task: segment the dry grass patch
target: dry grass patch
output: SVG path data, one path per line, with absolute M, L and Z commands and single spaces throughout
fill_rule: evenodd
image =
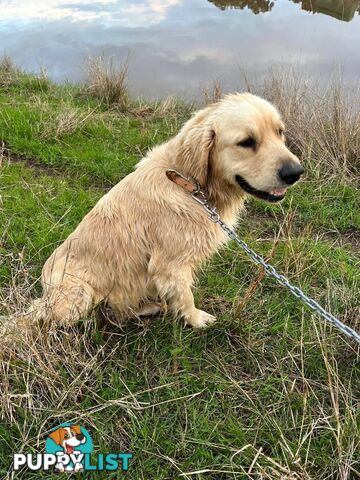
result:
M 81 130 L 84 126 L 89 118 L 93 116 L 94 111 L 89 109 L 87 112 L 78 108 L 73 107 L 69 107 L 60 112 L 55 118 L 50 117 L 46 122 L 41 133 L 41 137 L 45 140 L 53 138 L 59 139 L 65 135 L 72 134 Z
M 10 57 L 4 55 L 0 60 L 0 87 L 4 88 L 9 86 L 13 84 L 18 78 L 20 74 L 20 70 L 15 66 Z
M 142 99 L 139 100 L 137 105 L 129 109 L 129 113 L 133 114 L 135 117 L 144 118 L 157 118 L 176 119 L 180 115 L 186 110 L 188 115 L 190 112 L 190 106 L 183 107 L 185 106 L 173 95 L 169 95 L 161 100 L 157 102 L 150 103 L 145 101 Z
M 155 110 L 155 115 L 162 117 L 167 116 L 173 116 L 177 114 L 178 110 L 178 102 L 175 96 L 174 95 L 170 95 L 161 100 L 161 101 L 157 106 Z
M 203 87 L 202 92 L 203 98 L 205 105 L 206 105 L 217 102 L 218 101 L 223 97 L 223 91 L 222 86 L 220 80 L 215 80 L 212 84 L 207 86 Z
M 0 89 L 7 90 L 13 87 L 20 87 L 32 93 L 37 92 L 47 92 L 50 87 L 50 83 L 48 79 L 46 69 L 41 69 L 38 75 L 28 74 L 15 65 L 7 55 L 0 58 Z
M 128 88 L 128 80 L 129 58 L 128 56 L 121 65 L 117 66 L 114 61 L 113 57 L 107 59 L 102 55 L 98 57 L 89 57 L 86 62 L 85 69 L 87 76 L 83 93 L 100 100 L 105 106 L 114 106 L 118 107 L 122 110 L 126 110 L 129 101 Z

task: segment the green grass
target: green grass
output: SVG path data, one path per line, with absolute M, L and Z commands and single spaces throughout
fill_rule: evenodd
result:
M 47 430 L 58 423 L 73 420 L 85 426 L 93 436 L 96 452 L 129 451 L 135 453 L 127 477 L 136 480 L 186 478 L 198 479 L 356 479 L 360 476 L 359 452 L 359 348 L 340 335 L 269 278 L 256 280 L 259 270 L 233 242 L 200 271 L 195 292 L 196 302 L 220 319 L 216 325 L 207 331 L 193 331 L 168 316 L 129 322 L 122 329 L 98 319 L 82 322 L 76 327 L 54 333 L 45 344 L 20 349 L 1 363 L 0 475 L 10 479 L 12 453 L 43 451 Z M 129 172 L 148 148 L 174 135 L 187 115 L 185 107 L 170 116 L 142 116 L 105 110 L 101 103 L 80 95 L 78 88 L 58 86 L 23 75 L 0 89 L 0 140 L 4 145 L 0 183 L 0 315 L 10 315 L 40 293 L 38 278 L 45 258 L 63 241 L 106 190 Z M 359 286 L 358 235 L 360 224 L 359 191 L 354 180 L 322 175 L 312 175 L 292 189 L 285 203 L 276 206 L 253 200 L 240 222 L 238 232 L 258 252 L 269 256 L 276 268 L 348 324 L 359 329 Z M 54 136 L 61 114 L 75 110 L 80 123 Z M 54 478 L 46 474 L 21 472 L 16 478 Z M 86 478 L 123 478 L 123 474 L 88 474 Z M 238 308 L 245 295 L 245 304 Z

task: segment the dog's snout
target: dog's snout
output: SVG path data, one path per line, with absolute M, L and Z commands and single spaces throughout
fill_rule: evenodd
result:
M 76 434 L 76 439 L 79 441 L 81 441 L 85 438 L 83 434 L 81 432 L 80 434 Z
M 285 182 L 286 184 L 291 185 L 298 181 L 300 177 L 304 172 L 304 171 L 303 167 L 299 164 L 291 163 L 287 163 L 279 170 L 278 174 L 281 180 Z

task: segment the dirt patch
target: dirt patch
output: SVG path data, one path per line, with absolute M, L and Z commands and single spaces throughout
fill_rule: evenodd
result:
M 16 163 L 23 163 L 27 166 L 34 169 L 38 170 L 50 176 L 57 175 L 55 176 L 60 176 L 63 172 L 59 169 L 42 164 L 39 160 L 20 154 L 12 152 L 7 146 L 3 144 L 0 150 L 0 165 L 5 163 L 9 164 Z

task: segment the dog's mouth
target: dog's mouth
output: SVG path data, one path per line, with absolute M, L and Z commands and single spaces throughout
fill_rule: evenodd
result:
M 256 189 L 249 184 L 242 176 L 236 175 L 235 179 L 241 188 L 246 192 L 258 198 L 271 202 L 276 202 L 281 201 L 285 196 L 288 188 L 276 189 L 272 190 L 268 192 Z
M 73 453 L 74 449 L 75 448 L 71 445 L 66 444 L 65 446 L 66 450 L 66 452 L 69 456 L 70 455 Z

